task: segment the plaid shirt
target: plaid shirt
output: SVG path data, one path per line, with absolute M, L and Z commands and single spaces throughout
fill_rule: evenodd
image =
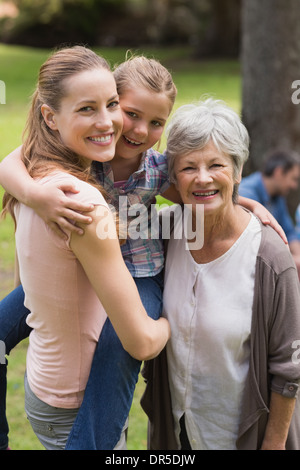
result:
M 158 217 L 155 208 L 155 196 L 164 192 L 170 186 L 168 175 L 167 163 L 165 154 L 161 154 L 153 149 L 149 149 L 143 156 L 138 170 L 130 176 L 123 186 L 119 187 L 115 187 L 113 174 L 111 166 L 108 162 L 103 163 L 97 162 L 93 162 L 93 169 L 99 182 L 101 183 L 111 199 L 109 202 L 116 208 L 119 214 L 121 223 L 126 219 L 129 234 L 126 242 L 121 248 L 124 260 L 129 270 L 133 277 L 147 277 L 156 275 L 162 270 L 164 262 L 164 257 L 163 244 L 156 229 L 158 226 Z M 133 239 L 134 235 L 138 236 L 140 232 L 139 238 Z

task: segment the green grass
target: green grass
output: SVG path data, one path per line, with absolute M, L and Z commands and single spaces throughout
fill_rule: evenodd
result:
M 43 447 L 38 440 L 33 432 L 24 412 L 24 391 L 23 382 L 25 367 L 25 360 L 28 341 L 24 340 L 18 347 L 13 350 L 8 358 L 9 362 L 7 406 L 7 412 L 10 429 L 10 445 L 13 450 L 43 450 Z M 144 383 L 140 375 L 133 401 L 129 419 L 129 428 L 127 445 L 129 450 L 145 450 L 147 447 L 147 420 L 139 405 L 140 399 L 144 389 Z
M 183 104 L 198 100 L 205 94 L 212 95 L 216 98 L 223 99 L 237 111 L 240 111 L 240 68 L 237 61 L 205 61 L 199 62 L 193 59 L 190 49 L 185 48 L 163 49 L 153 49 L 145 48 L 132 52 L 140 53 L 157 58 L 171 71 L 178 89 L 178 95 L 174 109 Z M 0 105 L 0 160 L 21 143 L 21 137 L 29 105 L 30 97 L 34 89 L 37 78 L 39 67 L 49 54 L 49 50 L 0 45 L 0 79 L 6 83 L 6 105 Z M 37 450 L 42 448 L 31 429 L 24 412 L 24 401 L 23 380 L 27 342 L 26 340 L 11 353 L 9 360 L 8 397 L 8 416 L 10 427 L 10 444 L 13 449 L 19 450 L 26 449 Z M 13 222 L 8 218 L 0 223 L 0 300 L 13 288 L 14 239 Z M 137 386 L 130 417 L 128 444 L 129 449 L 141 450 L 146 449 L 146 432 L 147 422 L 139 404 L 140 398 L 144 388 L 143 380 L 140 380 Z M 101 54 L 113 65 L 124 60 L 127 48 L 96 49 Z M 165 146 L 165 138 L 162 138 L 161 151 Z M 3 191 L 0 186 L 0 196 L 2 200 Z

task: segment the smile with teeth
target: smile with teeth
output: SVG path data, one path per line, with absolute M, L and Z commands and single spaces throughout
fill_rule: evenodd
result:
M 134 141 L 125 136 L 123 136 L 126 141 L 130 144 L 138 146 L 142 144 L 141 142 Z
M 94 142 L 97 142 L 106 143 L 110 141 L 112 137 L 112 134 L 110 134 L 105 136 L 89 137 L 88 139 Z
M 204 197 L 213 196 L 218 193 L 218 190 L 212 190 L 210 191 L 198 191 L 193 192 L 193 195 L 199 197 Z

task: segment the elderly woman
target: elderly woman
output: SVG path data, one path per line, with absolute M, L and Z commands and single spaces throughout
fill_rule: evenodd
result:
M 204 208 L 204 246 L 194 249 L 194 240 L 187 240 L 182 228 L 182 237 L 178 237 L 178 224 L 183 226 L 180 219 L 175 222 L 174 233 L 169 242 L 165 272 L 164 315 L 171 324 L 171 337 L 166 348 L 172 418 L 167 421 L 167 391 L 164 386 L 162 411 L 157 409 L 158 403 L 155 398 L 162 384 L 158 377 L 159 369 L 164 377 L 164 363 L 155 372 L 154 384 L 150 381 L 147 386 L 152 388 L 153 414 L 149 413 L 152 437 L 167 436 L 167 441 L 152 443 L 149 448 L 228 450 L 240 449 L 259 450 L 300 449 L 300 415 L 296 398 L 300 375 L 300 367 L 297 358 L 297 342 L 300 338 L 300 300 L 297 273 L 289 251 L 277 234 L 236 203 L 237 194 L 243 165 L 248 156 L 248 133 L 237 114 L 221 102 L 210 99 L 195 105 L 182 106 L 175 114 L 169 128 L 167 151 L 170 175 L 179 190 L 183 203 L 191 208 L 193 228 L 199 227 L 196 210 L 200 203 Z M 161 412 L 166 413 L 159 424 L 156 419 Z M 165 422 L 169 422 L 167 431 L 161 430 Z M 147 412 L 147 391 L 143 404 Z

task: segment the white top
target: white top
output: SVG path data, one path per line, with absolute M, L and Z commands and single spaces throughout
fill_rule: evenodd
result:
M 33 329 L 30 335 L 27 357 L 27 373 L 30 387 L 39 398 L 50 405 L 61 408 L 78 408 L 81 404 L 97 342 L 104 323 L 107 317 L 102 305 L 76 256 L 70 247 L 69 242 L 58 237 L 32 209 L 20 203 L 16 208 L 17 227 L 16 234 L 16 244 L 20 269 L 20 276 L 25 293 L 25 305 L 30 311 L 26 321 Z M 81 191 L 77 194 L 70 194 L 70 197 L 82 202 L 87 202 L 108 207 L 101 193 L 94 187 L 64 172 L 55 172 L 39 181 L 46 186 L 61 183 L 73 184 Z
M 164 293 L 164 316 L 169 320 L 171 327 L 171 338 L 167 346 L 167 352 L 172 405 L 175 422 L 175 433 L 179 443 L 180 419 L 184 413 L 187 433 L 192 449 L 223 450 L 235 449 L 239 421 L 241 397 L 249 365 L 249 340 L 250 336 L 256 259 L 261 238 L 261 227 L 256 218 L 252 215 L 248 226 L 231 248 L 227 252 L 217 259 L 205 264 L 197 264 L 185 246 L 185 238 L 169 240 Z

